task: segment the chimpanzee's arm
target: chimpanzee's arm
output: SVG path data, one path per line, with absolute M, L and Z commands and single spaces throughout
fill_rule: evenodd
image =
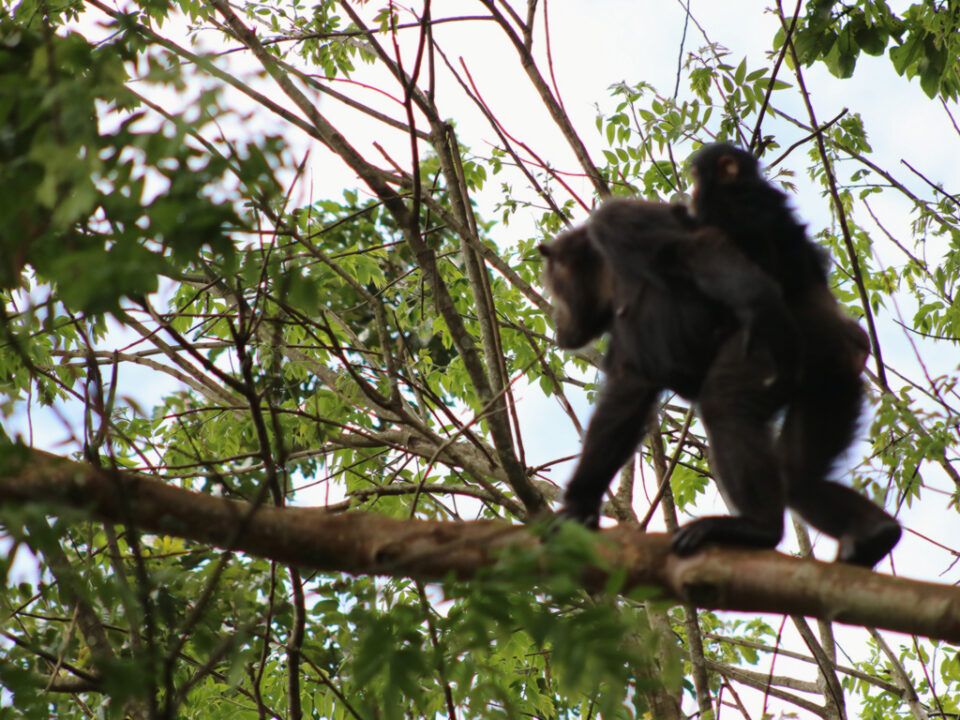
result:
M 781 375 L 795 374 L 799 360 L 799 335 L 796 323 L 782 296 L 778 283 L 718 233 L 711 230 L 701 230 L 684 239 L 682 251 L 677 254 L 688 278 L 704 295 L 729 307 L 735 313 L 745 331 L 745 351 L 759 343 L 771 351 Z
M 679 264 L 694 285 L 706 295 L 728 306 L 740 316 L 750 316 L 769 308 L 771 312 L 788 313 L 777 282 L 718 233 L 711 230 L 701 230 L 678 241 L 681 245 L 676 254 Z
M 645 432 L 656 403 L 660 389 L 626 369 L 617 369 L 609 375 L 588 426 L 579 463 L 568 485 L 564 498 L 563 515 L 594 529 L 598 526 L 602 498 L 616 473 L 636 449 Z

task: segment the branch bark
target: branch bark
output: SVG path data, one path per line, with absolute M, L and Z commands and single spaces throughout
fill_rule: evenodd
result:
M 457 522 L 401 520 L 369 513 L 334 514 L 322 508 L 260 506 L 251 513 L 249 504 L 180 489 L 146 476 L 90 466 L 22 446 L 0 446 L 0 503 L 39 503 L 85 510 L 101 521 L 121 524 L 126 517 L 142 531 L 166 534 L 316 570 L 403 577 L 440 581 L 452 575 L 466 580 L 493 562 L 499 550 L 516 545 L 532 546 L 541 541 L 525 528 L 495 521 Z M 792 614 L 925 636 L 960 643 L 960 588 L 882 575 L 856 567 L 788 557 L 772 551 L 714 548 L 687 559 L 669 553 L 669 536 L 620 527 L 598 533 L 597 551 L 609 566 L 626 570 L 622 593 L 638 586 L 659 587 L 663 597 L 709 609 Z M 584 586 L 591 591 L 603 590 L 607 574 L 595 567 L 584 572 Z M 235 532 L 239 522 L 247 523 L 242 533 Z

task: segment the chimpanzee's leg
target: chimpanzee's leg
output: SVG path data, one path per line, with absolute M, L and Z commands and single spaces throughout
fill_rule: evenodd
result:
M 621 371 L 608 377 L 588 426 L 579 463 L 568 485 L 561 514 L 592 528 L 598 527 L 602 498 L 615 474 L 636 449 L 645 432 L 661 388 L 652 385 L 645 379 L 625 371 Z
M 839 540 L 837 560 L 871 568 L 890 551 L 900 538 L 901 530 L 896 520 L 867 498 L 850 488 L 826 479 L 835 461 L 851 444 L 861 407 L 862 387 L 859 377 L 815 364 L 810 367 L 787 414 L 781 434 L 779 451 L 787 488 L 787 504 L 815 528 Z
M 681 528 L 674 537 L 672 547 L 677 554 L 688 555 L 711 543 L 775 548 L 782 536 L 785 494 L 771 431 L 771 419 L 782 406 L 792 384 L 792 377 L 780 376 L 772 365 L 772 357 L 759 346 L 744 358 L 744 339 L 742 330 L 728 340 L 721 349 L 702 386 L 698 401 L 700 414 L 708 434 L 711 466 L 722 494 L 733 516 L 710 516 L 697 519 Z

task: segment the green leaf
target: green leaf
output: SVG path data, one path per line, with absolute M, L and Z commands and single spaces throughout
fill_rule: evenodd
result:
M 931 69 L 920 74 L 920 81 L 921 87 L 926 95 L 931 98 L 936 98 L 939 93 L 941 75 L 935 70 Z
M 738 85 L 742 85 L 746 76 L 746 59 L 744 58 L 738 66 L 734 74 L 734 82 Z
M 879 56 L 883 54 L 887 44 L 888 39 L 888 35 L 877 26 L 859 28 L 855 34 L 856 43 L 868 54 L 874 56 Z

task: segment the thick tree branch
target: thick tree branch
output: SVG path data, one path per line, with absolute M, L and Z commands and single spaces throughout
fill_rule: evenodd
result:
M 497 551 L 509 546 L 534 544 L 540 541 L 523 527 L 492 521 L 466 523 L 402 520 L 366 513 L 333 514 L 321 508 L 259 506 L 248 519 L 249 505 L 183 490 L 144 476 L 93 467 L 20 446 L 0 447 L 0 502 L 37 502 L 87 510 L 103 522 L 122 523 L 126 517 L 142 531 L 167 534 L 318 570 L 442 580 L 453 575 L 465 580 L 492 563 Z M 711 609 L 794 614 L 960 642 L 960 588 L 881 575 L 857 567 L 792 558 L 771 551 L 712 549 L 690 558 L 679 558 L 669 553 L 667 535 L 643 533 L 632 528 L 617 528 L 599 533 L 598 552 L 614 567 L 626 569 L 623 591 L 642 585 L 660 587 L 664 597 Z M 593 591 L 604 588 L 605 574 L 597 569 L 585 573 L 585 586 Z M 236 533 L 237 522 L 247 522 L 243 533 Z

